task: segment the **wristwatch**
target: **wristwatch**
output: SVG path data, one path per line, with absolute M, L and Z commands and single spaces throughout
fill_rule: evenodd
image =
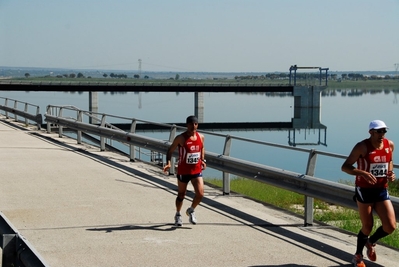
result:
M 204 159 L 202 159 L 202 162 L 206 163 L 206 160 Z

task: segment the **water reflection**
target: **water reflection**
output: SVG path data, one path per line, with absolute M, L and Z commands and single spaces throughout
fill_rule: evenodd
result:
M 399 136 L 399 128 L 397 124 L 398 105 L 397 100 L 399 90 L 372 90 L 351 88 L 345 89 L 327 89 L 322 91 L 320 108 L 295 109 L 294 96 L 286 93 L 243 94 L 237 93 L 207 93 L 204 98 L 205 110 L 205 122 L 234 122 L 238 123 L 261 122 L 268 127 L 268 123 L 282 124 L 288 124 L 288 127 L 276 127 L 267 129 L 257 128 L 246 130 L 221 129 L 223 133 L 257 140 L 285 145 L 290 142 L 298 147 L 304 146 L 315 149 L 344 155 L 348 155 L 354 144 L 363 138 L 368 138 L 368 123 L 374 119 L 383 119 L 391 129 L 386 136 L 397 143 L 396 137 Z M 142 93 L 141 98 L 142 103 L 140 108 L 139 95 L 131 92 L 115 93 L 99 93 L 99 112 L 104 113 L 162 123 L 183 122 L 188 114 L 193 112 L 193 94 L 184 92 L 176 93 Z M 232 156 L 278 168 L 304 173 L 308 158 L 306 154 L 300 154 L 282 150 L 261 147 L 257 145 L 251 146 L 237 142 L 232 146 Z M 0 96 L 27 102 L 40 106 L 41 113 L 46 110 L 46 105 L 72 105 L 88 111 L 88 92 L 23 92 L 1 91 Z M 354 179 L 340 170 L 342 160 L 320 156 L 317 160 L 316 176 L 333 181 Z M 220 153 L 223 149 L 223 140 L 217 139 L 213 140 L 207 136 L 206 142 L 208 151 Z M 168 139 L 168 133 L 151 132 L 144 135 L 158 139 Z M 399 159 L 399 149 L 395 149 L 394 158 Z M 213 173 L 208 170 L 206 175 L 212 177 Z M 328 141 L 325 139 L 328 125 Z M 200 130 L 205 129 L 201 123 Z
M 364 89 L 358 88 L 360 89 L 356 89 L 350 88 L 352 89 L 327 89 L 321 92 L 322 97 L 331 97 L 338 96 L 347 97 L 345 96 L 352 97 L 362 97 L 360 96 L 371 94 L 369 95 L 382 94 L 388 95 L 392 92 L 396 99 L 397 93 L 398 95 L 398 90 L 386 89 Z M 399 86 L 398 84 L 398 88 L 399 90 Z
M 313 145 L 320 145 L 327 146 L 327 126 L 326 126 L 320 122 L 321 114 L 321 107 L 307 108 L 295 107 L 294 112 L 294 117 L 292 120 L 292 128 L 288 132 L 288 144 L 294 147 L 298 145 L 304 146 Z M 317 136 L 317 141 L 308 141 L 308 134 L 312 132 L 311 129 L 316 130 L 312 133 Z M 300 135 L 302 132 L 303 136 L 302 141 L 297 142 L 297 131 Z
M 301 88 L 300 92 L 294 93 L 295 102 L 294 100 L 293 115 L 290 121 L 274 121 L 236 122 L 232 121 L 222 122 L 200 122 L 200 130 L 205 130 L 209 132 L 228 132 L 269 131 L 288 131 L 288 145 L 293 146 L 322 145 L 327 146 L 327 127 L 320 122 L 321 114 L 320 92 L 323 88 L 318 91 L 314 89 L 309 90 Z M 141 132 L 151 131 L 166 132 L 170 130 L 164 126 L 159 125 L 137 124 L 136 131 Z M 131 127 L 129 123 L 119 123 L 109 122 L 117 127 L 124 130 L 129 131 Z M 174 124 L 185 128 L 185 123 L 177 123 L 169 121 L 167 124 Z M 207 108 L 201 105 L 201 111 L 196 110 L 195 112 L 200 113 L 207 112 Z M 258 95 L 262 93 L 247 93 L 244 95 Z M 317 140 L 308 140 L 310 137 Z M 292 106 L 285 108 L 292 109 Z M 95 112 L 97 110 L 89 110 Z
M 270 132 L 277 131 L 275 132 L 288 131 L 288 145 L 295 147 L 298 145 L 302 146 L 317 145 L 327 146 L 327 126 L 326 126 L 320 122 L 321 114 L 321 110 L 318 106 L 317 108 L 295 108 L 295 115 L 290 121 L 272 122 L 206 122 L 200 123 L 200 131 L 203 130 L 210 132 L 219 132 L 228 134 L 234 132 L 255 132 L 266 131 Z M 137 124 L 136 127 L 136 132 L 141 132 L 145 133 L 152 132 L 168 132 L 171 130 L 164 126 L 159 125 Z M 129 131 L 131 127 L 131 123 L 113 123 L 113 125 L 122 130 Z M 178 126 L 185 127 L 185 123 L 179 123 L 169 122 L 166 124 L 174 124 Z

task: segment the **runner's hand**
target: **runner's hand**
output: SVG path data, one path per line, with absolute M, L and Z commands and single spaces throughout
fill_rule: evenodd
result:
M 373 185 L 376 184 L 377 180 L 375 176 L 368 172 L 365 172 L 362 176 L 364 177 L 367 182 Z
M 168 164 L 164 166 L 163 171 L 163 172 L 167 172 L 170 168 L 171 167 L 170 164 Z
M 391 172 L 388 172 L 387 177 L 388 181 L 392 181 L 391 182 L 395 180 L 396 178 L 395 173 L 393 171 L 389 171 Z

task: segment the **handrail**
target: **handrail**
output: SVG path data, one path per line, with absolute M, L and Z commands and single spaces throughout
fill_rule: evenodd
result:
M 4 99 L 4 105 L 0 105 L 0 110 L 1 110 L 5 111 L 5 114 L 6 118 L 10 118 L 8 114 L 9 113 L 13 113 L 14 115 L 14 120 L 18 122 L 18 116 L 25 118 L 25 125 L 28 125 L 28 120 L 35 122 L 39 130 L 40 128 L 41 130 L 42 120 L 42 116 L 40 113 L 40 107 L 26 102 L 22 102 L 14 99 L 0 97 L 0 99 Z M 32 114 L 29 110 L 30 106 L 36 109 L 36 113 Z M 21 103 L 24 107 L 24 109 L 18 109 Z M 13 104 L 12 106 L 9 106 L 9 101 L 14 103 Z
M 224 174 L 233 174 L 292 191 L 301 194 L 305 196 L 305 225 L 313 225 L 313 197 L 326 202 L 354 209 L 357 209 L 355 202 L 352 199 L 354 192 L 353 186 L 341 184 L 324 180 L 320 178 L 314 177 L 314 173 L 317 154 L 340 158 L 345 158 L 345 156 L 337 154 L 317 151 L 313 149 L 309 149 L 297 148 L 227 135 L 224 135 L 226 139 L 223 154 L 206 151 L 207 166 L 223 172 L 223 192 L 229 195 L 229 176 Z M 124 143 L 129 144 L 131 149 L 130 156 L 130 160 L 135 160 L 134 151 L 135 146 L 164 154 L 167 150 L 171 142 L 176 135 L 176 129 L 182 130 L 186 128 L 170 125 L 170 134 L 169 141 L 160 140 L 135 134 L 135 126 L 138 119 L 130 119 L 132 122 L 131 133 L 117 129 L 106 127 L 110 124 L 105 122 L 105 118 L 111 115 L 102 114 L 101 125 L 95 125 L 83 122 L 81 114 L 90 114 L 90 112 L 79 110 L 77 119 L 62 116 L 62 110 L 69 108 L 62 106 L 48 106 L 47 111 L 49 112 L 53 108 L 59 108 L 58 116 L 50 113 L 45 114 L 47 125 L 51 123 L 58 125 L 59 129 L 59 136 L 62 137 L 62 128 L 67 127 L 73 130 L 77 130 L 78 136 L 83 132 L 99 136 L 101 140 L 101 150 L 105 150 L 103 138 L 109 138 Z M 308 152 L 309 156 L 306 174 L 301 174 L 231 157 L 230 152 L 231 141 L 233 138 L 250 142 L 287 149 Z M 391 197 L 394 207 L 396 215 L 396 221 L 399 221 L 399 198 Z M 175 151 L 172 157 L 178 157 L 177 151 Z M 394 164 L 395 169 L 399 167 L 397 164 Z M 48 133 L 52 129 L 48 127 Z M 78 143 L 82 142 L 78 138 Z M 173 166 L 171 172 L 174 173 Z M 209 132 L 205 132 L 211 134 L 216 134 Z
M 27 267 L 31 266 L 38 267 L 42 267 L 49 266 L 39 254 L 32 246 L 23 236 L 19 234 L 13 225 L 8 220 L 2 212 L 0 212 L 0 243 L 2 250 L 2 266 L 18 266 Z

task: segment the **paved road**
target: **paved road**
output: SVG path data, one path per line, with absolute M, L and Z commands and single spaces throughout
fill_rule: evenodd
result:
M 277 266 L 281 267 L 294 266 L 348 266 L 355 248 L 355 236 L 324 226 L 302 227 L 303 219 L 250 200 L 238 195 L 223 196 L 220 191 L 207 186 L 205 200 L 197 209 L 198 225 L 191 225 L 185 216 L 183 227 L 177 228 L 173 226 L 174 206 L 176 186 L 174 177 L 164 175 L 158 167 L 140 162 L 130 162 L 126 157 L 110 152 L 101 152 L 96 148 L 85 145 L 77 145 L 76 141 L 32 129 L 15 127 L 0 117 L 0 154 L 1 170 L 0 209 L 26 239 L 32 244 L 49 266 L 57 267 L 85 266 L 191 266 Z M 398 266 L 399 256 L 398 251 L 378 245 L 377 249 L 378 263 L 366 262 L 368 266 Z M 191 189 L 182 208 L 187 208 L 193 195 Z

